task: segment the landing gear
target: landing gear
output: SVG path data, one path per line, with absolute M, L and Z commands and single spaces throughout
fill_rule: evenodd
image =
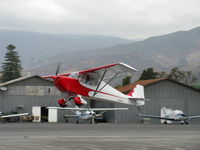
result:
M 97 124 L 98 123 L 96 119 L 91 119 L 90 122 L 90 124 Z
M 78 119 L 76 122 L 76 124 L 79 124 L 80 123 Z
M 167 121 L 164 121 L 164 124 L 167 124 Z
M 182 126 L 184 124 L 189 124 L 189 122 L 187 121 L 181 121 Z

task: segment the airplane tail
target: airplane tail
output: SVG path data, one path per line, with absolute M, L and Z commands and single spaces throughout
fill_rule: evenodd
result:
M 168 115 L 167 114 L 167 112 L 166 107 L 161 108 L 163 109 L 164 116 Z
M 145 99 L 144 94 L 144 87 L 141 85 L 138 84 L 134 87 L 136 88 L 134 88 L 127 94 L 130 96 L 136 99 Z
M 78 110 L 74 111 L 76 115 L 80 115 L 82 113 Z M 75 107 L 76 108 L 78 109 L 79 108 L 76 104 Z
M 160 113 L 164 115 L 162 116 L 166 116 L 173 112 L 173 110 L 165 107 L 165 106 L 161 108 L 162 113 Z
M 144 96 L 144 87 L 141 85 L 136 85 L 128 94 L 128 96 L 132 96 L 128 99 L 134 100 L 135 105 L 138 106 L 143 106 L 144 105 L 146 100 Z

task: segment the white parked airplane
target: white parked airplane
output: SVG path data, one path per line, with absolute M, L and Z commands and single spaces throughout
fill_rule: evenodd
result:
M 145 118 L 163 119 L 164 121 L 165 119 L 164 123 L 167 124 L 167 120 L 172 121 L 180 121 L 182 125 L 183 123 L 188 124 L 190 119 L 193 119 L 200 118 L 200 115 L 196 116 L 190 116 L 190 117 L 188 116 L 180 110 L 174 110 L 167 113 L 165 106 L 163 109 L 164 111 L 164 116 L 149 115 L 147 114 L 139 114 L 137 115 Z
M 77 119 L 76 123 L 79 123 L 85 120 L 91 121 L 89 122 L 92 123 L 94 122 L 97 123 L 97 120 L 101 117 L 103 116 L 101 115 L 107 111 L 115 111 L 124 110 L 128 110 L 128 108 L 80 108 L 76 106 L 76 108 L 64 107 L 66 108 L 60 107 L 46 107 L 49 109 L 54 109 L 67 110 L 71 110 L 76 114 L 72 115 L 65 115 L 65 117 L 76 117 Z M 101 111 L 101 113 L 98 113 L 98 114 L 94 111 Z
M 29 115 L 29 113 L 25 113 L 15 114 L 11 114 L 7 115 L 1 112 L 0 113 L 0 119 L 10 118 L 14 117 L 25 116 Z

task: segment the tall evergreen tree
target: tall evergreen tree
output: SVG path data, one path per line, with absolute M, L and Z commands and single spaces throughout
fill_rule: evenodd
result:
M 21 62 L 19 57 L 17 51 L 13 50 L 16 48 L 14 45 L 11 44 L 6 47 L 7 51 L 6 55 L 5 56 L 5 61 L 2 66 L 2 71 L 3 75 L 2 80 L 4 82 L 8 81 L 21 77 L 21 73 L 22 69 Z

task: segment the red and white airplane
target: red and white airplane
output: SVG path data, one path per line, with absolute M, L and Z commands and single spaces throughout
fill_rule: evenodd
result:
M 66 93 L 67 95 L 65 99 L 62 99 L 58 100 L 58 104 L 62 107 L 66 107 L 70 104 L 69 101 L 73 99 L 73 100 L 77 106 L 80 106 L 87 103 L 84 99 L 91 99 L 96 100 L 107 101 L 117 103 L 140 106 L 145 104 L 144 91 L 144 90 L 143 86 L 139 85 L 136 86 L 131 92 L 126 95 L 120 92 L 114 88 L 109 85 L 108 85 L 112 80 L 118 76 L 124 75 L 128 73 L 133 73 L 137 71 L 137 70 L 126 64 L 122 63 L 119 62 L 114 64 L 103 66 L 96 68 L 91 69 L 77 72 L 62 74 L 58 74 L 60 66 L 60 64 L 58 67 L 56 73 L 56 75 L 52 75 L 43 77 L 44 78 L 50 78 L 54 80 L 54 83 L 57 88 L 62 92 Z M 106 78 L 107 82 L 104 82 Z

